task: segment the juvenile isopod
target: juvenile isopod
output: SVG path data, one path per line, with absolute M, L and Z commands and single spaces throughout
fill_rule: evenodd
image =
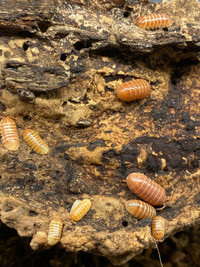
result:
M 72 219 L 74 221 L 79 221 L 89 210 L 91 206 L 91 201 L 88 199 L 84 199 L 84 200 L 76 202 L 75 200 L 75 205 L 73 205 L 71 210 L 70 213 L 70 219 Z
M 137 195 L 142 199 L 152 205 L 156 205 L 155 206 L 164 204 L 166 200 L 166 193 L 163 187 L 160 186 L 160 185 L 153 181 L 148 178 L 144 174 L 140 173 L 132 173 L 127 176 L 126 181 L 127 185 L 132 192 L 133 192 Z
M 151 14 L 142 16 L 136 19 L 135 24 L 141 28 L 149 30 L 150 29 L 166 28 L 172 25 L 172 23 L 170 19 L 167 14 L 162 14 L 163 13 L 159 14 Z
M 152 228 L 152 234 L 155 239 L 159 241 L 163 241 L 162 240 L 165 234 L 165 219 L 161 216 L 157 216 L 153 219 Z
M 116 92 L 118 98 L 124 101 L 128 101 L 127 102 L 135 100 L 144 98 L 148 96 L 150 92 L 151 88 L 150 83 L 145 80 L 141 79 L 136 79 L 134 80 L 122 83 L 121 85 L 117 87 Z
M 19 137 L 16 125 L 14 121 L 14 120 L 9 117 L 3 117 L 0 123 L 0 128 L 2 137 L 2 141 L 5 147 L 9 150 L 10 150 L 14 151 L 18 149 L 19 145 Z
M 126 201 L 125 206 L 128 212 L 136 218 L 138 219 L 149 218 L 154 218 L 156 215 L 156 211 L 154 207 L 140 200 L 128 200 L 130 201 Z
M 27 129 L 23 131 L 23 136 L 25 140 L 33 149 L 33 150 L 39 154 L 47 154 L 49 152 L 49 148 L 48 146 L 44 141 L 38 134 L 38 133 L 33 130 L 29 129 Z
M 62 232 L 63 224 L 62 220 L 59 218 L 55 218 L 51 220 L 49 228 L 48 237 L 48 243 L 51 247 L 52 246 L 58 243 L 60 240 Z

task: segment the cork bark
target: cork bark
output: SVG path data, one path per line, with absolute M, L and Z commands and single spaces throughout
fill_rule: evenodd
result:
M 126 211 L 124 203 L 130 199 L 139 199 L 127 187 L 124 181 L 127 175 L 132 172 L 142 172 L 165 188 L 167 195 L 167 207 L 156 213 L 166 218 L 166 237 L 200 223 L 200 103 L 200 83 L 199 79 L 200 63 L 200 3 L 196 0 L 180 0 L 164 1 L 160 4 L 143 1 L 121 0 L 62 1 L 64 0 L 18 1 L 9 0 L 1 3 L 0 16 L 0 116 L 12 116 L 16 122 L 20 136 L 20 148 L 14 152 L 7 151 L 1 143 L 0 150 L 1 161 L 0 168 L 0 194 L 1 220 L 8 226 L 16 229 L 20 236 L 32 237 L 31 246 L 34 250 L 47 247 L 47 236 L 50 219 L 61 216 L 65 225 L 59 245 L 69 251 L 74 252 L 82 250 L 109 258 L 113 264 L 123 264 L 149 246 L 154 246 L 151 233 L 151 220 L 137 220 Z M 152 89 L 149 97 L 129 103 L 125 103 L 117 98 L 115 92 L 116 87 L 123 82 L 138 78 L 150 81 Z M 136 18 L 147 13 L 166 13 L 173 19 L 173 25 L 167 29 L 148 31 L 141 29 L 133 23 Z M 25 128 L 35 129 L 50 146 L 50 153 L 46 155 L 38 155 L 23 141 L 22 133 Z M 74 223 L 69 218 L 69 212 L 74 200 L 88 198 L 92 201 L 91 209 L 81 221 Z

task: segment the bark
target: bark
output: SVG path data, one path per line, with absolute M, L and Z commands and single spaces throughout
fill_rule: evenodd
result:
M 10 1 L 1 2 L 0 15 L 0 61 L 1 77 L 0 116 L 13 116 L 17 124 L 21 141 L 20 148 L 14 152 L 9 152 L 1 144 L 0 191 L 1 220 L 8 226 L 16 229 L 20 236 L 32 237 L 31 248 L 36 249 L 47 247 L 47 235 L 50 220 L 55 216 L 63 218 L 64 226 L 60 245 L 68 251 L 74 252 L 82 250 L 105 256 L 111 260 L 113 264 L 122 264 L 153 244 L 151 232 L 151 220 L 135 220 L 125 209 L 124 201 L 138 197 L 131 193 L 123 181 L 130 172 L 142 172 L 164 187 L 167 193 L 167 207 L 156 213 L 166 218 L 166 236 L 200 223 L 200 171 L 199 167 L 200 157 L 199 72 L 200 42 L 200 4 L 197 0 L 185 1 L 177 0 L 164 2 L 160 4 L 143 1 L 122 0 L 60 1 L 47 0 L 35 1 Z M 151 83 L 152 89 L 150 97 L 129 103 L 125 103 L 117 99 L 115 92 L 117 85 L 134 78 L 143 78 Z M 167 13 L 173 20 L 173 25 L 167 29 L 152 31 L 142 30 L 133 23 L 136 17 L 148 13 Z M 38 131 L 49 145 L 51 152 L 47 155 L 39 155 L 32 151 L 22 138 L 22 131 L 27 127 Z M 82 220 L 76 223 L 69 220 L 69 212 L 74 200 L 88 198 L 92 200 L 92 208 Z

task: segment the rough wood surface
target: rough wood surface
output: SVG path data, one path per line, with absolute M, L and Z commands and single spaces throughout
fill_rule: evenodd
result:
M 199 79 L 200 61 L 200 4 L 197 0 L 187 1 L 180 0 L 166 1 L 160 4 L 129 0 L 53 1 L 11 1 L 0 2 L 0 75 L 1 79 L 0 112 L 1 117 L 9 115 L 15 119 L 19 130 L 21 142 L 19 150 L 10 152 L 0 145 L 1 164 L 0 201 L 2 222 L 11 227 L 16 229 L 19 235 L 32 237 L 31 245 L 32 249 L 47 248 L 47 234 L 50 221 L 54 216 L 63 218 L 64 226 L 60 245 L 68 251 L 77 251 L 82 250 L 105 256 L 115 264 L 122 264 L 153 244 L 151 233 L 151 220 L 136 220 L 126 211 L 124 203 L 130 199 L 137 198 L 127 187 L 123 180 L 130 172 L 141 171 L 164 187 L 168 198 L 168 207 L 157 213 L 166 219 L 166 237 L 176 232 L 200 223 L 200 114 L 200 83 Z M 135 78 L 147 79 L 153 88 L 149 98 L 127 104 L 117 99 L 115 89 L 120 83 Z M 134 26 L 134 19 L 140 15 L 164 11 L 173 18 L 174 23 L 168 30 L 146 31 Z M 49 145 L 51 152 L 47 155 L 39 155 L 32 151 L 22 139 L 22 131 L 27 127 L 37 130 Z M 69 212 L 74 200 L 88 197 L 92 202 L 91 210 L 82 220 L 76 223 L 69 220 Z

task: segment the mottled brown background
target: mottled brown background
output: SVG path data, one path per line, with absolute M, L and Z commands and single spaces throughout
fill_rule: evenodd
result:
M 154 246 L 151 234 L 151 220 L 135 220 L 125 209 L 124 204 L 126 200 L 137 197 L 129 191 L 124 182 L 125 177 L 131 172 L 139 171 L 144 173 L 164 187 L 168 197 L 168 206 L 158 213 L 166 219 L 166 238 L 177 232 L 199 224 L 200 220 L 200 168 L 200 118 L 199 114 L 200 86 L 199 76 L 200 66 L 200 3 L 196 0 L 184 0 L 165 1 L 161 4 L 144 1 L 94 1 L 46 1 L 11 1 L 0 2 L 0 75 L 1 79 L 0 106 L 1 117 L 9 115 L 14 118 L 18 126 L 21 142 L 19 150 L 10 152 L 0 145 L 1 165 L 0 195 L 1 219 L 4 224 L 17 230 L 19 236 L 31 239 L 31 246 L 34 250 L 47 248 L 47 235 L 49 222 L 55 216 L 63 217 L 64 225 L 60 246 L 70 253 L 82 251 L 107 257 L 114 264 L 123 264 L 146 248 Z M 117 99 L 115 89 L 118 84 L 134 78 L 143 78 L 151 83 L 152 89 L 150 97 L 127 104 Z M 173 25 L 168 29 L 147 32 L 134 25 L 134 19 L 140 15 L 155 12 L 166 12 L 173 20 Z M 27 127 L 37 130 L 50 146 L 50 154 L 41 156 L 32 151 L 22 139 L 22 131 Z M 92 207 L 89 213 L 78 223 L 71 222 L 68 217 L 71 205 L 76 199 L 91 198 Z

